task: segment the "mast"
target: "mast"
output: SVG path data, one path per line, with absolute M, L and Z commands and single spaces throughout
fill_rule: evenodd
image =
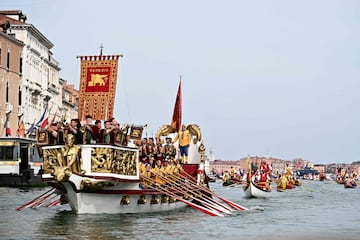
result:
M 180 130 L 182 122 L 182 91 L 181 82 L 182 80 L 180 75 L 180 80 L 177 94 L 175 103 L 173 115 L 171 123 L 172 127 L 176 129 L 178 131 Z

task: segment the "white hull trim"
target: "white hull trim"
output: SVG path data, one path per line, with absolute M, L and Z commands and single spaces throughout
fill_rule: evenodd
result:
M 173 200 L 173 202 L 170 197 L 166 197 L 166 201 L 162 202 L 163 195 L 154 191 L 147 191 L 139 188 L 139 183 L 136 182 L 132 183 L 121 182 L 116 186 L 107 188 L 103 190 L 91 192 L 92 191 L 81 191 L 78 189 L 73 189 L 80 185 L 79 184 L 80 176 L 73 177 L 69 178 L 75 180 L 75 182 L 63 182 L 62 185 L 66 188 L 66 193 L 65 195 L 73 212 L 80 214 L 118 213 L 122 214 L 162 212 L 175 210 L 184 208 L 188 205 L 182 202 Z M 123 200 L 124 198 L 128 200 L 124 204 Z M 151 201 L 155 199 L 157 201 Z
M 247 198 L 267 198 L 271 196 L 270 191 L 267 191 L 260 189 L 253 184 L 251 180 L 249 187 L 248 185 L 248 188 L 244 189 L 246 199 Z

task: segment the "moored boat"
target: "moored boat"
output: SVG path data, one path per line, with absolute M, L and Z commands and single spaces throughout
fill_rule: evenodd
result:
M 42 173 L 42 160 L 39 155 L 37 149 L 36 145 L 36 140 L 34 139 L 18 137 L 0 137 L 0 186 L 3 187 L 40 186 L 47 186 L 42 181 L 41 175 Z

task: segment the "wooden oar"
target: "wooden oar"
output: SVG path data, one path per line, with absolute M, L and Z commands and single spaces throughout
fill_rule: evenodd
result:
M 207 207 L 214 210 L 215 211 L 225 213 L 231 213 L 227 210 L 222 208 L 220 208 L 204 200 L 197 198 L 193 196 L 188 192 L 186 192 L 183 188 L 175 186 L 174 181 L 171 180 L 162 175 L 155 172 L 153 173 L 163 180 L 168 183 L 172 183 L 174 187 L 169 186 L 163 187 L 161 188 L 164 190 L 172 192 L 177 192 L 181 193 L 186 196 L 188 196 L 199 202 L 200 202 Z M 192 192 L 195 195 L 200 193 Z
M 166 175 L 173 177 L 173 175 L 163 173 L 163 175 L 156 173 L 155 173 L 158 177 L 162 179 L 166 182 L 172 184 L 167 187 L 168 188 L 173 189 L 177 191 L 178 191 L 186 196 L 188 196 L 201 203 L 210 208 L 223 213 L 232 214 L 230 210 L 225 207 L 219 205 L 210 198 L 207 199 L 205 195 L 204 196 L 203 193 L 194 191 L 194 189 L 192 189 L 188 188 L 183 185 L 181 185 L 169 177 L 166 177 Z M 202 197 L 203 198 L 199 198 L 195 197 L 197 195 L 203 195 Z M 192 194 L 194 195 L 192 197 L 191 193 Z
M 55 188 L 51 188 L 51 189 L 42 194 L 36 198 L 32 200 L 17 208 L 15 209 L 19 211 L 22 210 L 20 209 L 26 208 L 32 205 L 34 205 L 46 198 L 55 192 L 56 189 Z
M 51 196 L 53 195 L 51 194 L 50 193 L 47 197 L 42 200 L 31 206 L 31 208 L 37 208 L 42 206 L 43 205 L 47 204 L 51 201 L 58 197 L 58 195 Z
M 62 200 L 58 199 L 54 201 L 45 206 L 47 208 L 54 206 L 56 206 L 61 205 L 61 201 Z
M 194 190 L 196 189 L 201 191 L 203 190 L 199 188 L 197 184 L 187 181 L 183 181 L 185 180 L 177 176 L 168 174 L 170 176 L 170 179 L 168 181 L 175 184 L 180 187 L 183 188 L 187 189 L 187 191 L 194 193 Z M 214 204 L 215 204 L 222 209 L 223 209 L 228 213 L 230 212 L 228 211 L 233 211 L 233 209 L 228 207 L 224 205 L 212 198 L 208 196 L 203 194 L 203 192 L 195 192 L 197 194 L 201 195 L 206 199 Z M 174 178 L 178 180 L 176 181 L 180 181 L 180 183 L 173 180 L 171 178 Z M 188 186 L 190 187 L 187 187 Z
M 213 209 L 208 209 L 202 206 L 198 205 L 186 200 L 170 191 L 160 186 L 156 187 L 151 186 L 151 184 L 146 187 L 148 187 L 152 188 L 152 189 L 164 194 L 172 197 L 179 201 L 180 201 L 208 215 L 213 216 L 224 216 L 224 215 L 218 212 L 211 210 Z M 151 183 L 154 183 L 152 179 L 144 176 L 141 177 L 145 179 L 145 180 Z
M 161 186 L 154 187 L 151 185 L 147 186 L 163 194 L 168 195 L 176 199 L 177 200 L 182 202 L 204 213 L 211 216 L 224 216 L 224 215 L 216 211 L 211 210 L 199 205 L 186 200 L 167 189 Z M 151 183 L 152 179 L 142 176 L 143 178 Z
M 211 196 L 213 195 L 215 196 L 216 194 L 211 191 L 207 188 L 197 184 L 195 182 L 187 181 L 185 180 L 192 180 L 190 179 L 185 179 L 178 177 L 178 180 L 182 182 L 181 183 L 186 185 L 190 185 L 190 187 L 195 188 L 206 193 L 210 194 Z M 231 211 L 234 209 L 238 210 L 238 208 L 232 206 L 228 204 L 228 205 L 233 208 L 229 208 L 219 202 L 214 200 L 216 203 L 227 209 Z M 211 199 L 213 198 L 208 197 Z
M 220 196 L 214 192 L 210 191 L 209 189 L 204 187 L 200 185 L 196 185 L 200 188 L 206 192 L 215 196 L 232 207 L 239 210 L 250 210 L 247 208 L 232 202 L 231 201 L 224 198 Z M 193 180 L 195 179 L 190 175 L 186 172 L 184 171 L 181 173 L 183 173 L 188 177 Z
M 226 187 L 235 187 L 241 185 L 243 185 L 244 182 L 240 181 L 236 181 L 234 182 L 229 185 L 225 186 Z
M 303 190 L 307 190 L 313 192 L 314 192 L 314 190 L 309 188 L 303 187 L 301 187 L 305 189 Z

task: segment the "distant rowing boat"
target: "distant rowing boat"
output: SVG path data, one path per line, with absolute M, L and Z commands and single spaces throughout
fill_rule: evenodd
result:
M 271 181 L 270 175 L 271 177 L 271 167 L 264 161 L 266 160 L 261 160 L 258 169 L 253 167 L 252 168 L 252 163 L 250 158 L 248 158 L 248 169 L 246 185 L 244 187 L 245 198 L 267 198 L 271 196 L 271 189 L 270 185 Z
M 254 181 L 250 181 L 250 183 L 246 186 L 244 186 L 244 193 L 246 198 L 269 198 L 271 195 L 271 189 L 261 188 L 257 186 L 252 182 Z

